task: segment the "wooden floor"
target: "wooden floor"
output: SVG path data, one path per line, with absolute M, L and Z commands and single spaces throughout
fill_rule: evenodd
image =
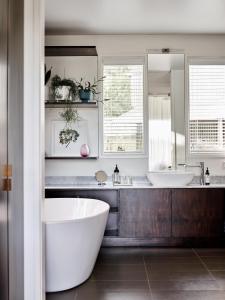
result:
M 225 300 L 225 249 L 199 249 L 155 248 L 103 248 L 100 252 L 95 268 L 89 280 L 85 283 L 78 287 L 68 291 L 57 293 L 51 293 L 47 294 L 47 300 Z

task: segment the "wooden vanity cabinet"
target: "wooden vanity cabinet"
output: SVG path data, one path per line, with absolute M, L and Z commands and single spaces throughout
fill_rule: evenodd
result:
M 156 238 L 169 238 L 173 239 L 197 238 L 224 237 L 225 201 L 225 189 L 202 188 L 184 189 L 128 189 L 120 190 L 120 203 L 119 208 L 120 212 L 119 231 L 120 238 L 143 238 L 147 239 Z
M 220 237 L 224 235 L 224 219 L 225 209 L 224 204 L 225 194 L 224 189 L 203 188 L 201 189 L 172 189 L 172 236 L 180 238 L 203 237 Z
M 168 189 L 121 189 L 120 192 L 120 208 L 119 206 L 120 213 L 119 232 L 119 236 L 123 238 L 142 238 L 165 237 L 171 237 L 171 191 Z
M 46 189 L 46 198 L 56 198 L 77 197 L 98 199 L 107 202 L 110 206 L 110 211 L 105 233 L 103 244 L 107 246 L 152 246 L 150 245 L 158 246 L 187 246 L 197 245 L 201 247 L 206 241 L 207 245 L 214 246 L 216 242 L 224 244 L 225 242 L 224 226 L 225 216 L 225 189 L 219 188 L 180 188 L 176 189 L 162 188 L 146 188 L 106 189 L 74 189 Z

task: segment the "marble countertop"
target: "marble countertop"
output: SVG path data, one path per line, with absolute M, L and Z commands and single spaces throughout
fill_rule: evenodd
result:
M 116 190 L 123 189 L 157 189 L 155 188 L 165 189 L 169 188 L 171 189 L 186 188 L 184 189 L 203 188 L 225 188 L 225 185 L 221 185 L 217 184 L 219 185 L 207 185 L 209 186 L 203 185 L 205 186 L 198 185 L 178 186 L 162 186 L 142 185 L 123 186 L 103 185 L 105 186 L 101 185 L 47 185 L 46 184 L 45 189 L 72 189 L 87 190 L 87 189 L 91 190 L 95 189 L 102 190 L 108 190 L 112 189 Z
M 213 178 L 212 184 L 203 186 L 197 183 L 198 181 L 197 179 L 193 181 L 191 185 L 185 186 L 154 186 L 149 183 L 147 177 L 143 176 L 137 177 L 133 177 L 133 185 L 118 185 L 114 186 L 111 180 L 108 180 L 105 185 L 98 185 L 98 184 L 94 177 L 86 176 L 53 176 L 49 177 L 46 177 L 46 183 L 45 188 L 48 189 L 85 189 L 83 190 L 89 189 L 93 190 L 94 189 L 99 189 L 103 190 L 112 189 L 118 190 L 119 189 L 143 189 L 166 188 L 189 188 L 187 189 L 194 188 L 225 188 L 225 182 L 220 178 Z

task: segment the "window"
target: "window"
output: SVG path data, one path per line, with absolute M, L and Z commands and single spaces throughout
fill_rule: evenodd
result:
M 198 62 L 189 64 L 189 91 L 190 105 L 189 128 L 189 146 L 190 154 L 196 154 L 200 153 L 211 154 L 225 154 L 225 63 L 211 62 Z
M 103 82 L 103 95 L 104 99 L 111 99 L 108 101 L 104 102 L 103 109 L 103 123 L 104 145 L 104 153 L 117 153 L 140 154 L 144 152 L 143 101 L 144 66 L 143 62 L 137 61 L 139 62 L 133 61 L 128 64 L 123 63 L 120 61 L 116 64 L 111 62 L 108 63 L 104 62 L 103 71 L 105 78 Z

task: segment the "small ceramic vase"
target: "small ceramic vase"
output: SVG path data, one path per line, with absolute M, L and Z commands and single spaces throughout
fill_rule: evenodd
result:
M 89 148 L 87 144 L 83 144 L 80 149 L 80 153 L 81 157 L 85 158 L 88 157 L 90 152 Z

